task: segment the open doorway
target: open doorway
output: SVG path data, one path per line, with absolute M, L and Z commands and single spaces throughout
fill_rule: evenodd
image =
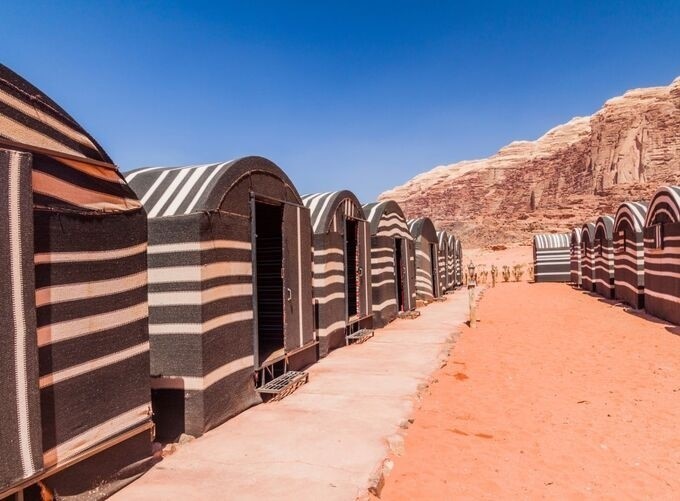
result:
M 358 254 L 358 222 L 348 218 L 345 223 L 345 240 L 346 244 L 345 253 L 346 259 L 345 276 L 347 287 L 347 315 L 350 319 L 358 314 L 358 270 L 357 264 Z
M 283 285 L 283 237 L 282 233 L 283 211 L 283 206 L 259 202 L 255 202 L 255 255 L 257 302 L 257 335 L 258 361 L 260 366 L 265 366 L 284 354 L 284 309 L 283 300 L 284 296 Z
M 439 278 L 437 271 L 437 258 L 438 260 L 437 249 L 435 244 L 430 243 L 430 263 L 431 267 L 432 287 L 432 296 L 437 298 L 437 282 Z
M 403 239 L 397 238 L 395 241 L 395 268 L 396 290 L 396 296 L 398 312 L 405 311 L 404 304 L 404 297 L 403 284 L 404 278 L 402 274 L 402 270 L 405 270 L 403 263 Z

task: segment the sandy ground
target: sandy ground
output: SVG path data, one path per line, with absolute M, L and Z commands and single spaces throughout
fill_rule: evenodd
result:
M 441 303 L 435 303 L 421 309 L 422 315 L 414 320 L 398 320 L 377 331 L 373 338 L 364 343 L 339 349 L 309 369 L 310 382 L 281 401 L 253 407 L 203 436 L 182 446 L 140 479 L 118 493 L 113 499 L 126 500 L 169 499 L 239 499 L 351 500 L 366 494 L 367 488 L 375 482 L 389 451 L 402 448 L 404 428 L 414 409 L 414 397 L 446 359 L 454 338 L 467 314 L 467 292 L 459 291 Z
M 507 283 L 486 291 L 479 310 L 480 323 L 474 331 L 465 326 L 447 366 L 437 372 L 435 383 L 428 388 L 406 437 L 404 456 L 392 456 L 396 464 L 382 492 L 382 500 L 416 499 L 680 499 L 680 328 L 634 314 L 602 299 L 561 284 L 531 284 Z

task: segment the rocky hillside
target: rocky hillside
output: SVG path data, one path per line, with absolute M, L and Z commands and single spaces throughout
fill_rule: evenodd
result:
M 512 142 L 489 158 L 436 167 L 381 195 L 379 199 L 394 199 L 402 205 L 408 217 L 427 215 L 440 227 L 459 233 L 467 247 L 481 247 L 493 244 L 530 244 L 533 232 L 565 231 L 603 214 L 613 214 L 622 201 L 647 200 L 661 184 L 680 184 L 680 77 L 669 86 L 630 90 L 622 96 L 608 100 L 598 112 L 589 117 L 578 117 L 549 131 L 538 140 Z

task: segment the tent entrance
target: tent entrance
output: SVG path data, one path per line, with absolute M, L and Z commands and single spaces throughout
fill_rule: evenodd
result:
M 436 260 L 438 259 L 437 252 L 437 248 L 436 250 L 435 244 L 429 244 L 430 248 L 430 263 L 431 267 L 432 287 L 432 293 L 433 297 L 437 297 L 437 282 L 439 278 L 437 271 L 437 264 Z
M 397 238 L 395 241 L 395 273 L 396 289 L 397 311 L 400 312 L 405 310 L 404 305 L 403 275 L 401 270 L 405 269 L 403 265 L 403 252 L 402 254 L 403 239 Z
M 345 224 L 345 276 L 347 296 L 347 318 L 355 317 L 358 313 L 359 292 L 358 261 L 358 221 L 351 219 L 346 219 Z
M 257 318 L 255 342 L 258 359 L 256 364 L 263 366 L 273 362 L 284 355 L 284 312 L 283 261 L 283 206 L 255 201 L 254 267 L 256 272 L 256 300 Z

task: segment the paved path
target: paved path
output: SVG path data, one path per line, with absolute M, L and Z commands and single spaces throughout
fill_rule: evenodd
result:
M 113 499 L 124 500 L 173 499 L 239 499 L 352 500 L 366 492 L 369 481 L 388 454 L 387 438 L 399 433 L 399 425 L 411 415 L 418 388 L 437 369 L 466 316 L 467 292 L 458 291 L 442 303 L 436 303 L 421 309 L 422 315 L 416 320 L 398 320 L 377 331 L 375 336 L 365 343 L 337 350 L 309 369 L 310 382 L 282 401 L 255 406 L 198 439 L 186 444 L 137 481 L 118 493 Z

